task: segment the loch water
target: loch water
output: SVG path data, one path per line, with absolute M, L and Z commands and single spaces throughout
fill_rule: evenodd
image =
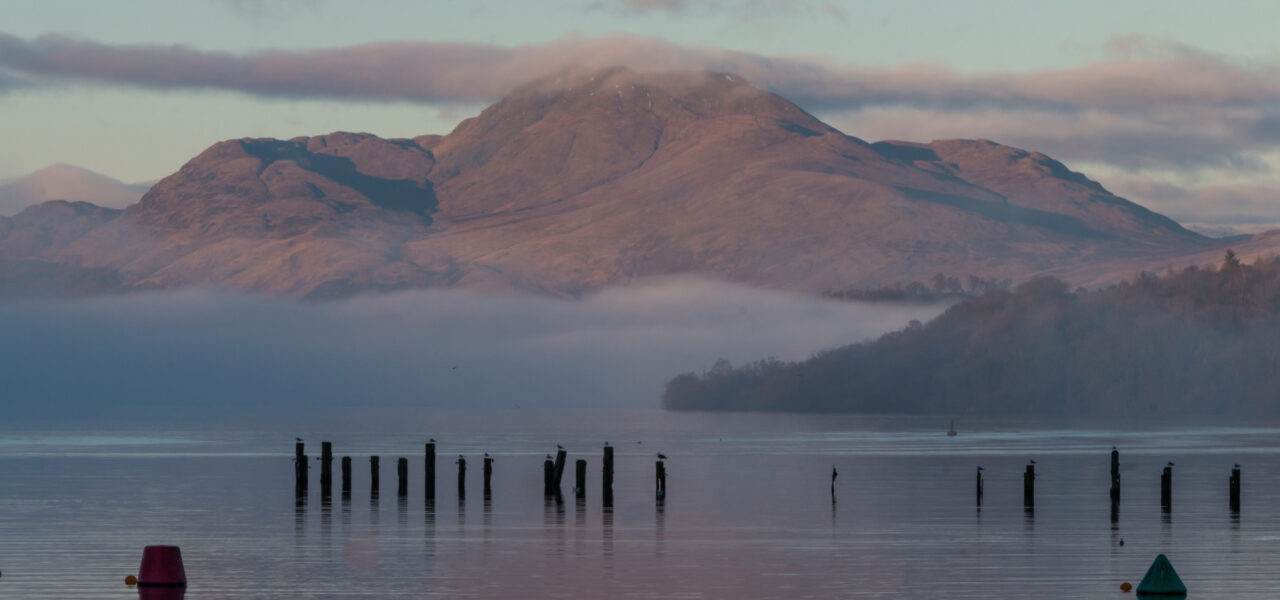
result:
M 507 410 L 330 414 L 287 424 L 217 423 L 159 427 L 0 427 L 0 598 L 138 598 L 123 578 L 136 573 L 145 544 L 179 544 L 190 581 L 185 598 L 1121 598 L 1120 583 L 1137 583 L 1156 555 L 1166 553 L 1195 598 L 1272 598 L 1280 583 L 1280 423 L 1093 423 L 1056 419 L 956 419 L 957 436 L 945 435 L 951 418 L 511 409 Z M 305 438 L 308 456 L 319 456 L 321 440 L 333 442 L 335 457 L 351 456 L 355 465 L 351 498 L 342 497 L 335 458 L 333 498 L 320 498 L 320 464 L 312 457 L 309 494 L 301 507 L 295 503 L 292 459 L 295 437 Z M 542 461 L 561 444 L 569 451 L 561 501 L 542 494 Z M 606 441 L 615 447 L 614 507 L 601 508 L 601 454 Z M 437 499 L 424 501 L 423 450 L 427 437 L 437 438 Z M 1121 450 L 1122 501 L 1113 523 L 1108 495 L 1110 449 Z M 1242 503 L 1238 514 L 1228 508 L 1228 476 L 1234 463 L 1242 464 Z M 1037 462 L 1034 511 L 1023 510 L 1022 472 L 1032 458 Z M 1172 510 L 1160 509 L 1160 470 L 1174 461 Z M 654 498 L 656 453 L 667 455 L 667 496 Z M 574 498 L 572 463 L 588 460 L 585 499 Z M 481 456 L 495 456 L 492 497 L 481 493 Z M 381 456 L 381 488 L 376 500 L 370 492 L 368 456 Z M 396 458 L 409 458 L 408 495 L 396 495 Z M 465 497 L 459 499 L 455 461 L 459 453 L 468 459 Z M 985 502 L 975 506 L 976 466 L 984 466 Z M 838 470 L 834 503 L 829 489 L 832 467 Z

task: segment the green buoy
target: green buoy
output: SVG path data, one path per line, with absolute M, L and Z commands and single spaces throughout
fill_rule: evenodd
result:
M 1156 558 L 1137 587 L 1136 591 L 1138 596 L 1186 596 L 1187 590 L 1168 559 L 1164 554 L 1160 554 Z

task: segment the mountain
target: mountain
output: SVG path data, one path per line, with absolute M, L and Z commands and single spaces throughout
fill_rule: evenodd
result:
M 84 201 L 111 208 L 123 208 L 138 202 L 149 186 L 127 184 L 83 168 L 62 164 L 56 164 L 0 185 L 0 216 L 12 216 L 29 206 L 52 200 Z
M 1154 415 L 1277 414 L 1280 377 L 1273 358 L 1280 353 L 1280 258 L 1273 257 L 1246 264 L 1229 251 L 1218 269 L 1190 267 L 1159 276 L 1147 274 L 1102 290 L 1069 292 L 1066 283 L 1051 277 L 1035 277 L 1011 291 L 997 291 L 958 303 L 941 316 L 923 325 L 917 323 L 874 341 L 820 352 L 808 360 L 791 363 L 766 359 L 735 369 L 723 361 L 704 373 L 680 375 L 667 384 L 662 401 L 670 409 L 945 414 L 1025 414 L 1108 415 L 1148 419 Z
M 811 291 L 871 287 L 930 278 L 936 273 L 1021 280 L 1045 273 L 1069 274 L 1074 284 L 1115 276 L 1120 267 L 1218 250 L 1221 245 L 1120 197 L 1047 156 L 981 140 L 870 143 L 837 131 L 778 95 L 756 88 L 733 74 L 574 68 L 524 85 L 445 135 L 392 140 L 348 132 L 286 140 L 246 139 L 219 142 L 155 185 L 137 204 L 73 240 L 60 239 L 35 250 L 10 241 L 14 233 L 0 233 L 0 251 L 30 261 L 115 273 L 126 289 L 156 289 L 195 284 L 313 298 L 382 290 L 438 286 L 531 291 L 571 296 L 646 276 L 689 273 L 763 286 Z M 21 230 L 17 219 L 0 223 L 0 232 Z

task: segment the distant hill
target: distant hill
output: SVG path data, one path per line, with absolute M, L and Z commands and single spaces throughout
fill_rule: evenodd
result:
M 574 295 L 652 275 L 692 274 L 760 286 L 815 292 L 887 286 L 943 276 L 1021 281 L 1040 274 L 1060 274 L 1074 283 L 1104 281 L 1201 252 L 1219 253 L 1224 246 L 1108 191 L 1048 156 L 983 140 L 869 143 L 835 130 L 790 102 L 730 74 L 707 72 L 643 72 L 615 69 L 571 69 L 527 84 L 446 135 L 391 140 L 350 132 L 286 140 L 244 139 L 218 143 L 154 186 L 139 203 L 74 239 L 60 239 L 29 253 L 20 233 L 0 235 L 0 252 L 20 259 L 113 272 L 125 289 L 163 289 L 192 285 L 315 298 L 406 288 L 453 287 Z M 16 219 L 0 230 L 23 229 Z
M 662 405 L 677 410 L 750 410 L 936 414 L 1067 414 L 1071 415 L 1280 414 L 1280 372 L 1275 367 L 1280 356 L 1280 260 L 1274 257 L 1244 265 L 1232 252 L 1218 269 L 1188 268 L 1161 276 L 1144 275 L 1098 292 L 1070 291 L 1065 283 L 1048 276 L 1024 282 L 1011 292 L 998 291 L 958 303 L 929 324 L 917 324 L 874 341 L 823 351 L 806 361 L 784 362 L 768 359 L 735 369 L 723 361 L 707 372 L 682 374 L 667 384 Z
M 52 200 L 83 201 L 110 208 L 123 208 L 138 202 L 149 186 L 127 184 L 83 168 L 62 164 L 56 164 L 0 185 L 0 216 L 13 216 L 29 206 Z

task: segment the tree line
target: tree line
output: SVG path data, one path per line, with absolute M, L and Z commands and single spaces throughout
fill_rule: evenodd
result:
M 1280 258 L 1270 256 L 1245 265 L 1229 250 L 1218 269 L 1191 267 L 1158 275 L 1147 273 L 1102 290 L 1071 290 L 1063 280 L 1041 276 L 1008 289 L 996 289 L 959 302 L 928 324 L 914 324 L 873 341 L 822 351 L 805 361 L 791 362 L 768 358 L 735 368 L 722 360 L 706 372 L 681 374 L 667 383 L 661 400 L 665 408 L 679 410 L 746 410 L 930 414 L 1089 414 L 1112 415 L 1186 414 L 1280 414 Z

